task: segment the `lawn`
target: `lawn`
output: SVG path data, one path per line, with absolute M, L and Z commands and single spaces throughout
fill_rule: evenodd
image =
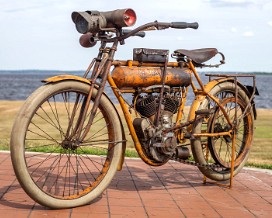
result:
M 251 150 L 250 157 L 248 161 L 248 166 L 252 166 L 264 168 L 272 168 L 272 124 L 271 126 L 272 120 L 272 110 L 266 109 L 257 109 L 258 117 L 255 123 L 255 133 L 253 146 Z M 11 129 L 17 113 L 23 102 L 17 101 L 0 101 L 0 149 L 5 150 L 9 150 L 9 141 Z M 128 142 L 127 145 L 128 150 L 127 154 L 130 156 L 136 156 L 136 153 L 133 148 L 133 144 L 125 124 L 125 129 Z

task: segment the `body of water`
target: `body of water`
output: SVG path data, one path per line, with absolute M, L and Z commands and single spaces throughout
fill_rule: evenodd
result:
M 0 72 L 0 100 L 24 100 L 36 89 L 42 85 L 41 80 L 56 75 L 60 74 L 64 74 L 64 72 L 51 73 L 47 72 L 40 72 L 36 73 L 32 71 L 4 71 Z M 256 82 L 258 90 L 260 95 L 255 97 L 256 108 L 272 108 L 272 74 L 256 74 Z M 188 96 L 188 100 L 186 105 L 190 105 L 190 104 L 194 98 L 192 91 Z M 106 92 L 110 98 L 114 99 L 113 93 L 111 92 L 109 87 L 107 87 Z M 243 84 L 248 85 L 252 85 L 252 81 L 242 80 Z M 205 84 L 208 80 L 208 78 L 201 74 L 201 77 Z M 70 72 L 71 74 L 78 75 L 83 75 L 83 72 Z M 112 100 L 115 102 L 117 100 Z M 126 98 L 129 100 L 129 97 Z

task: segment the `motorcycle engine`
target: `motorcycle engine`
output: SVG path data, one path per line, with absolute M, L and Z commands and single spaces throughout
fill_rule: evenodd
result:
M 137 135 L 145 152 L 155 160 L 159 162 L 163 162 L 173 155 L 176 151 L 177 144 L 177 140 L 174 132 L 170 132 L 166 133 L 162 132 L 166 129 L 173 127 L 174 123 L 172 121 L 173 116 L 177 111 L 178 107 L 180 103 L 180 99 L 176 94 L 165 93 L 163 97 L 161 108 L 160 116 L 158 119 L 158 125 L 155 126 L 154 124 L 159 107 L 159 94 L 153 93 L 152 94 L 142 95 L 138 96 L 134 103 L 136 105 L 136 109 L 140 114 L 142 118 L 135 118 L 133 122 L 134 127 Z

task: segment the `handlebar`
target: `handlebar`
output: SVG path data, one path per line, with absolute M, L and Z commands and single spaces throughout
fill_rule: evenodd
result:
M 194 29 L 198 29 L 199 26 L 197 22 L 192 23 L 182 22 L 172 22 L 171 28 L 181 29 L 190 28 Z
M 143 31 L 152 30 L 161 30 L 169 28 L 182 29 L 190 28 L 195 29 L 197 29 L 199 25 L 198 24 L 197 22 L 192 23 L 182 22 L 170 22 L 172 23 L 160 22 L 156 21 L 154 22 L 148 23 L 138 27 L 132 30 L 123 32 L 124 33 L 119 36 L 118 36 L 111 38 L 103 39 L 103 41 L 108 42 L 112 42 L 118 39 L 118 41 L 123 41 L 131 36 L 138 36 L 143 37 Z

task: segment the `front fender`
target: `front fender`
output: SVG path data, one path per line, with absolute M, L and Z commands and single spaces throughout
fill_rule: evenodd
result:
M 87 79 L 79 76 L 71 75 L 57 75 L 43 80 L 41 81 L 47 84 L 50 83 L 54 83 L 63 81 L 68 80 L 72 80 L 82 82 L 91 85 L 91 82 Z M 103 93 L 108 99 L 111 103 L 115 109 L 120 121 L 122 134 L 122 156 L 120 159 L 120 161 L 117 169 L 119 172 L 122 168 L 123 163 L 124 161 L 126 146 L 126 139 L 125 134 L 124 127 L 119 114 L 118 111 L 115 106 L 107 95 L 106 93 Z M 97 88 L 96 86 L 95 88 Z
M 83 82 L 88 84 L 92 84 L 91 83 L 88 79 L 78 76 L 65 74 L 66 75 L 59 75 L 47 78 L 43 80 L 42 81 L 42 82 L 47 83 L 53 83 L 62 81 L 67 80 L 73 80 Z

